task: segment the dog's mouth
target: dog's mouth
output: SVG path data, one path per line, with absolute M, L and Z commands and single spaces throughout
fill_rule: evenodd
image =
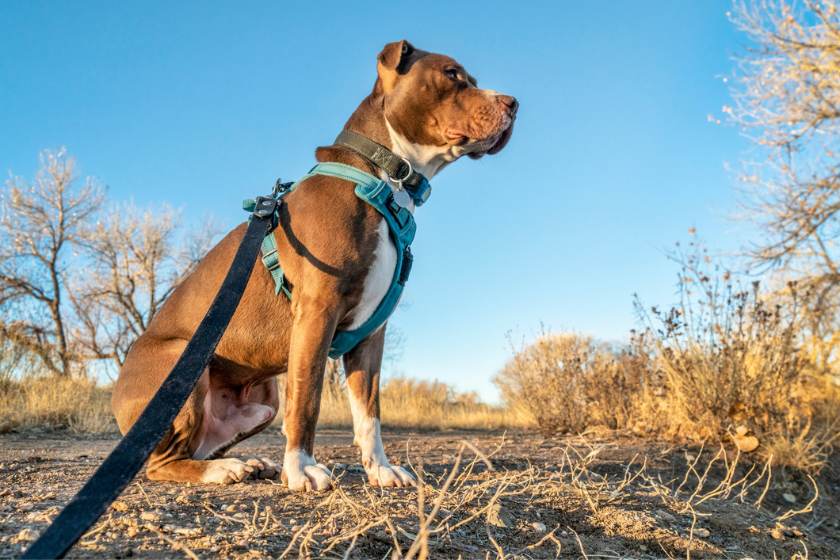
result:
M 506 145 L 511 138 L 515 120 L 515 119 L 511 119 L 510 123 L 502 132 L 499 138 L 493 146 L 488 150 L 487 155 L 493 155 L 501 151 Z
M 513 124 L 517 118 L 509 118 L 507 126 L 498 132 L 480 140 L 471 139 L 466 133 L 456 129 L 450 129 L 446 131 L 446 136 L 450 143 L 456 146 L 461 146 L 471 143 L 470 150 L 466 155 L 474 159 L 478 159 L 486 155 L 491 155 L 498 154 L 507 144 L 513 134 Z

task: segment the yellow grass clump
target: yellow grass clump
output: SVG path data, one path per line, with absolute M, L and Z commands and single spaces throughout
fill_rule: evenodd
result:
M 66 429 L 75 433 L 96 434 L 115 433 L 118 429 L 110 405 L 111 388 L 100 386 L 88 379 L 33 376 L 20 379 L 0 378 L 0 433 L 21 429 L 35 428 Z
M 381 421 L 383 426 L 392 427 L 440 430 L 451 429 L 487 429 L 523 426 L 521 419 L 514 413 L 504 407 L 482 403 L 474 392 L 461 393 L 443 382 L 419 380 L 397 377 L 383 383 L 380 392 Z M 324 388 L 319 419 L 319 427 L 352 427 L 353 423 L 346 389 L 340 380 L 331 382 L 329 374 Z

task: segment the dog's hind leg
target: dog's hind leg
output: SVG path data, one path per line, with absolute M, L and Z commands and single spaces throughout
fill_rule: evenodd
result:
M 220 392 L 211 386 L 209 367 L 204 372 L 171 427 L 150 457 L 146 473 L 149 479 L 198 483 L 233 483 L 243 480 L 253 473 L 260 475 L 262 470 L 269 471 L 271 467 L 261 468 L 260 464 L 249 465 L 241 460 L 232 458 L 209 460 L 204 459 L 221 456 L 231 445 L 269 426 L 278 406 L 276 379 L 270 378 L 254 384 L 246 399 L 241 398 L 225 409 L 226 416 L 220 420 L 213 413 L 212 400 Z M 131 349 L 115 386 L 112 403 L 122 433 L 126 433 L 133 425 L 182 354 L 188 341 L 177 339 L 161 339 L 147 334 L 140 337 Z M 211 446 L 200 449 L 203 442 L 211 442 Z
M 204 373 L 188 403 L 179 415 L 170 431 L 158 446 L 150 459 L 146 474 L 150 479 L 183 482 L 229 484 L 239 482 L 250 476 L 265 478 L 273 477 L 278 466 L 271 461 L 263 458 L 238 459 L 234 458 L 222 458 L 227 450 L 237 443 L 261 431 L 271 423 L 278 407 L 277 378 L 268 378 L 238 390 L 219 383 L 219 374 L 215 383 L 209 369 Z
M 361 447 L 362 463 L 372 486 L 401 486 L 415 485 L 415 479 L 401 467 L 390 465 L 385 454 L 380 431 L 379 380 L 384 346 L 385 325 L 370 335 L 343 357 L 347 380 L 349 398 L 354 424 L 354 442 Z

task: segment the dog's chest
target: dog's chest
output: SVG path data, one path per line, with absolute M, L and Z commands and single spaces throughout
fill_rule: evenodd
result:
M 397 265 L 397 249 L 391 237 L 389 227 L 385 219 L 383 217 L 378 228 L 378 236 L 377 245 L 374 251 L 374 260 L 366 276 L 361 299 L 358 305 L 352 311 L 352 322 L 347 330 L 355 330 L 371 317 L 388 292 L 393 280 Z

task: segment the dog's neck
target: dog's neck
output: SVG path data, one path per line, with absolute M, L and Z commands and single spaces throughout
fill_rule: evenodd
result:
M 416 144 L 395 130 L 387 120 L 384 109 L 384 96 L 373 93 L 364 100 L 346 123 L 345 128 L 363 135 L 386 147 L 409 162 L 414 169 L 430 180 L 447 165 L 463 155 L 463 148 L 448 146 L 429 146 Z M 390 184 L 393 189 L 399 187 L 381 169 L 377 168 L 347 148 L 335 146 L 317 148 L 316 157 L 319 162 L 332 161 L 353 165 L 378 176 Z M 413 213 L 414 207 L 413 201 L 409 208 Z

